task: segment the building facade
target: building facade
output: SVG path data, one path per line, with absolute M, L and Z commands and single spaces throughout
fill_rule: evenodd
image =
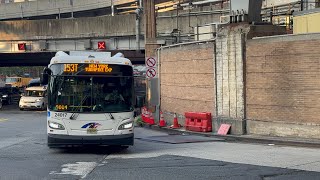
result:
M 320 24 L 318 23 L 320 18 L 320 8 L 314 8 L 316 9 L 307 10 L 295 13 L 294 12 L 293 23 L 293 33 L 296 34 L 312 33 L 316 33 L 320 32 Z

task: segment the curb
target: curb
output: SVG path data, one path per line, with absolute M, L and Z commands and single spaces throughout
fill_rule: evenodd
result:
M 291 139 L 283 137 L 275 137 L 259 136 L 255 137 L 236 135 L 219 135 L 211 133 L 205 133 L 199 132 L 187 131 L 183 129 L 174 129 L 166 127 L 160 127 L 157 125 L 146 125 L 142 128 L 146 128 L 159 131 L 165 132 L 171 135 L 181 134 L 194 135 L 209 137 L 212 137 L 223 140 L 226 142 L 247 143 L 267 144 L 268 145 L 280 145 L 298 147 L 320 148 L 320 140 L 314 140 L 302 139 L 294 138 L 296 139 Z

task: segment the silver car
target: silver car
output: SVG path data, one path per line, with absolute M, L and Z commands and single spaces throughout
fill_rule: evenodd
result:
M 20 100 L 19 105 L 20 110 L 29 109 L 36 109 L 45 110 L 47 107 L 47 102 L 46 87 L 44 86 L 36 86 L 34 87 L 30 87 L 26 89 L 24 95 L 22 96 Z

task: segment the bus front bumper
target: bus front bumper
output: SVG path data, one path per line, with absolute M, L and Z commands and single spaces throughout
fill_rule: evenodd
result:
M 71 146 L 76 145 L 74 146 L 93 145 L 113 145 L 132 146 L 134 143 L 134 135 L 132 134 L 116 135 L 96 136 L 86 136 L 88 137 L 80 136 L 61 135 L 53 134 L 48 134 L 48 146 L 51 147 L 60 147 Z

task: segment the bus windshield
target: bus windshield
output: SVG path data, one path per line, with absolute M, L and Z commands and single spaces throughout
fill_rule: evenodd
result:
M 106 113 L 113 112 L 128 112 L 133 110 L 133 77 L 129 77 L 117 76 L 113 77 L 99 76 L 70 76 L 52 75 L 50 79 L 49 89 L 48 109 L 56 111 L 81 112 L 102 112 Z
M 44 91 L 32 90 L 28 90 L 27 89 L 26 94 L 25 96 L 34 97 L 43 97 L 44 95 Z

